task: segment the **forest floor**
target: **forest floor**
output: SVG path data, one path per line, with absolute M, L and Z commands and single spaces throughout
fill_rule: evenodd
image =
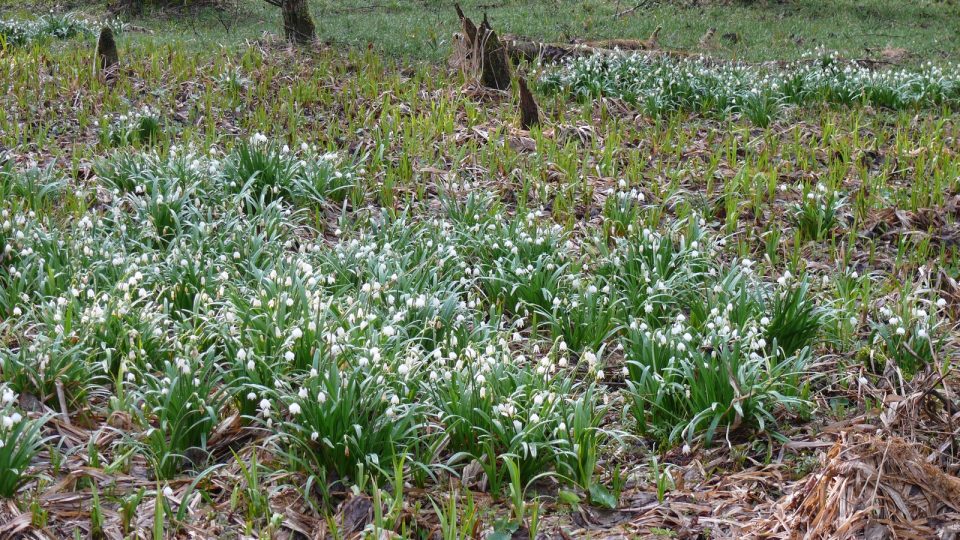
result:
M 485 9 L 496 29 L 546 40 L 646 38 L 660 25 L 659 46 L 685 55 L 635 54 L 520 67 L 539 101 L 541 125 L 520 129 L 517 89 L 491 90 L 446 60 L 458 23 L 451 6 L 439 2 L 313 3 L 321 43 L 302 49 L 284 44 L 272 6 L 154 12 L 117 22 L 120 68 L 105 75 L 94 68 L 94 49 L 104 14 L 78 5 L 43 5 L 84 15 L 31 17 L 22 5 L 4 5 L 0 27 L 0 463 L 0 537 L 194 538 L 657 538 L 932 537 L 952 534 L 960 512 L 960 385 L 955 372 L 960 294 L 960 165 L 958 15 L 935 2 L 805 2 L 639 6 L 624 1 L 462 3 L 478 20 Z M 715 41 L 698 42 L 709 27 L 717 28 Z

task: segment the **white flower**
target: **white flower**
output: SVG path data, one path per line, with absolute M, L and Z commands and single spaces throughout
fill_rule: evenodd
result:
M 936 306 L 939 308 L 944 308 L 947 304 L 947 303 L 946 299 L 942 298 L 938 298 L 936 302 Z
M 296 340 L 300 339 L 303 335 L 303 334 L 302 330 L 298 327 L 294 327 L 291 332 L 291 337 L 295 340 Z
M 295 358 L 295 354 L 291 351 L 287 351 L 284 355 L 285 360 L 289 361 L 287 362 L 292 362 Z
M 174 492 L 170 486 L 168 485 L 163 488 L 162 492 L 165 497 L 169 498 L 173 496 Z
M 300 404 L 296 403 L 291 403 L 289 406 L 289 410 L 290 414 L 295 416 L 296 415 L 300 414 L 301 410 Z

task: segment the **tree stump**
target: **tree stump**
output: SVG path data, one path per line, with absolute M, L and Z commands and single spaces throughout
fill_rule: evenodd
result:
M 315 38 L 315 25 L 310 15 L 307 0 L 282 0 L 282 11 L 285 37 L 288 42 L 300 44 L 308 44 L 313 42 Z
M 116 43 L 111 29 L 105 26 L 101 30 L 96 48 L 97 66 L 101 73 L 108 73 L 114 71 L 119 64 L 119 55 Z
M 540 124 L 539 110 L 532 94 L 528 88 L 525 78 L 519 76 L 518 80 L 520 100 L 521 128 L 528 130 L 532 127 Z
M 511 81 L 511 66 L 507 48 L 490 26 L 485 14 L 481 25 L 477 27 L 473 21 L 464 14 L 458 3 L 454 5 L 462 26 L 463 32 L 459 63 L 462 67 L 467 67 L 480 73 L 480 82 L 487 87 L 502 90 L 509 88 Z
M 478 48 L 481 54 L 481 82 L 484 86 L 500 90 L 504 90 L 510 87 L 511 77 L 511 67 L 506 48 L 498 37 L 495 31 L 491 28 L 485 14 L 484 19 L 477 32 Z

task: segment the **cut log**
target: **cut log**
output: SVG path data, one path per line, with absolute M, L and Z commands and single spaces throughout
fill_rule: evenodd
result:
M 528 130 L 532 127 L 540 124 L 539 110 L 534 98 L 528 87 L 524 77 L 519 77 L 518 80 L 520 100 L 521 128 Z
M 619 39 L 599 40 L 584 41 L 583 44 L 589 47 L 604 49 L 635 50 L 655 50 L 659 48 L 658 37 L 662 27 L 658 25 L 649 38 L 645 40 Z
M 119 55 L 116 43 L 111 28 L 106 26 L 101 29 L 96 50 L 97 68 L 102 73 L 108 73 L 116 70 L 119 63 Z
M 579 52 L 580 47 L 575 45 L 565 45 L 536 42 L 523 37 L 505 35 L 502 40 L 512 61 L 518 63 L 525 61 L 534 63 L 540 61 L 554 63 L 560 62 L 569 57 L 574 57 L 587 54 Z
M 315 38 L 315 26 L 312 18 L 310 15 L 307 0 L 282 0 L 282 12 L 285 36 L 288 42 L 299 44 L 309 44 L 313 42 Z

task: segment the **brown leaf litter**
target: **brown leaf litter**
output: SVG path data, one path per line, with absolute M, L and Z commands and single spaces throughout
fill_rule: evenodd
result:
M 960 518 L 960 479 L 945 473 L 922 456 L 918 445 L 899 437 L 860 433 L 844 433 L 827 453 L 820 471 L 803 481 L 797 490 L 773 505 L 769 516 L 760 518 L 749 524 L 747 538 L 763 539 L 782 538 L 887 538 L 934 538 Z

